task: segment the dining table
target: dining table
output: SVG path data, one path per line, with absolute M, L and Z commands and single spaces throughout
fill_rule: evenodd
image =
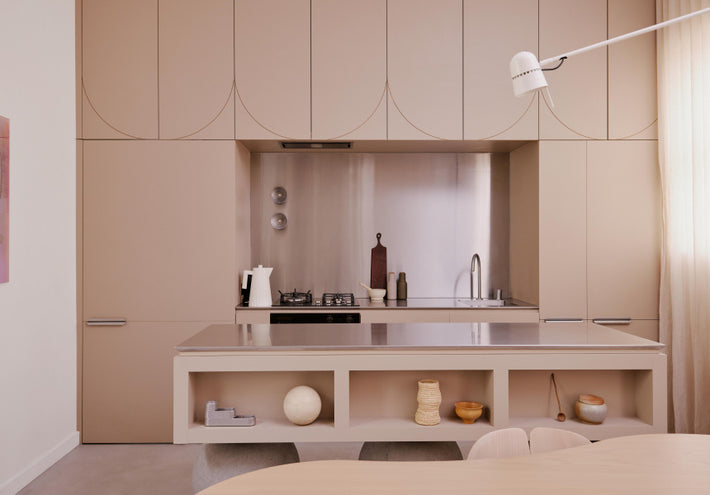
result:
M 339 460 L 326 460 L 295 463 L 266 468 L 235 476 L 202 490 L 199 495 L 268 494 L 405 494 L 435 495 L 443 493 L 488 494 L 560 494 L 571 495 L 642 494 L 647 495 L 710 494 L 710 435 L 692 434 L 644 434 L 607 439 L 581 446 L 536 454 L 505 458 L 453 461 L 420 461 L 414 462 Z

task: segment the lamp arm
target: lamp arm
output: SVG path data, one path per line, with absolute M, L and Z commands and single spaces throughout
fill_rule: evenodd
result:
M 562 57 L 569 57 L 631 38 L 657 30 L 664 27 L 710 11 L 710 6 L 691 13 L 681 16 L 619 36 L 568 52 L 561 54 L 561 55 L 545 59 L 539 62 L 542 67 L 558 62 Z

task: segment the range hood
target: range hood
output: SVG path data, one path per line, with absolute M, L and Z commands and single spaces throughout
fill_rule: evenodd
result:
M 326 141 L 322 142 L 312 141 L 281 141 L 280 144 L 282 149 L 311 149 L 315 150 L 322 149 L 352 149 L 352 142 L 342 142 Z

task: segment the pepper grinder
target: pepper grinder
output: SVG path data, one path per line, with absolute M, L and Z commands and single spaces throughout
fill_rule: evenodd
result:
M 407 287 L 406 276 L 405 272 L 399 272 L 399 278 L 397 282 L 397 300 L 407 300 Z
M 397 283 L 395 275 L 395 272 L 389 272 L 387 282 L 387 289 L 386 296 L 387 300 L 397 300 Z

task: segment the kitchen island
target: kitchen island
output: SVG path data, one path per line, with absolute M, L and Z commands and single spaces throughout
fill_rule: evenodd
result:
M 666 432 L 666 359 L 662 344 L 591 323 L 424 323 L 281 325 L 212 325 L 176 347 L 180 354 L 174 358 L 174 443 L 328 442 L 367 441 L 471 441 L 494 429 L 517 426 L 528 430 L 536 426 L 552 426 L 573 430 L 593 440 L 632 434 Z M 309 426 L 294 426 L 284 415 L 281 404 L 286 393 L 296 385 L 307 385 L 318 391 L 323 405 L 319 418 Z M 440 425 L 422 426 L 414 423 L 418 379 L 438 379 L 442 394 Z M 234 407 L 238 415 L 256 415 L 256 425 L 245 427 L 209 427 L 204 425 L 205 403 L 215 399 L 220 407 Z M 605 397 L 609 414 L 601 425 L 585 424 L 574 417 L 574 401 L 581 392 Z M 464 400 L 482 402 L 486 414 L 473 424 L 465 424 L 455 416 L 453 403 Z M 569 419 L 563 423 L 555 421 L 558 410 L 550 378 L 554 371 L 564 411 Z

